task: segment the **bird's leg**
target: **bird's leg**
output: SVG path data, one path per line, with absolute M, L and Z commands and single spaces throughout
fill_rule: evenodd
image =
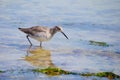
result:
M 40 46 L 42 49 L 42 42 L 40 42 Z
M 29 38 L 29 35 L 26 36 L 26 37 L 28 40 L 31 46 L 32 46 L 32 44 Z

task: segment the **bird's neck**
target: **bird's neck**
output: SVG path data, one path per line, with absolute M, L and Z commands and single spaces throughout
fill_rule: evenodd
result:
M 53 37 L 54 35 L 57 31 L 53 28 L 52 29 L 51 27 L 50 32 Z

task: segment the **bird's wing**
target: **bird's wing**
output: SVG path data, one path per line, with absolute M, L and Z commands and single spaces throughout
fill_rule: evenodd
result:
M 47 33 L 49 30 L 49 28 L 41 26 L 34 26 L 30 28 L 30 32 L 33 34 L 42 33 Z
M 49 30 L 49 28 L 41 26 L 34 26 L 30 28 L 19 28 L 21 31 L 27 34 L 31 35 L 35 35 L 39 33 L 47 33 Z
M 38 32 L 45 32 L 49 29 L 48 28 L 40 26 L 34 26 L 30 28 L 31 31 Z

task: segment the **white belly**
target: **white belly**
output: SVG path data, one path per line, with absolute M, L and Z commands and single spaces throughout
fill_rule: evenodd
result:
M 48 34 L 44 32 L 41 32 L 34 35 L 35 36 L 30 35 L 30 37 L 35 39 L 41 42 L 50 40 L 51 38 L 51 34 L 48 33 Z

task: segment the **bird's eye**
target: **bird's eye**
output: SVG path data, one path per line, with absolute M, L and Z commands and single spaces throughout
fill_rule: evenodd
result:
M 60 30 L 62 29 L 58 27 L 58 30 Z
M 61 30 L 59 27 L 58 30 Z

